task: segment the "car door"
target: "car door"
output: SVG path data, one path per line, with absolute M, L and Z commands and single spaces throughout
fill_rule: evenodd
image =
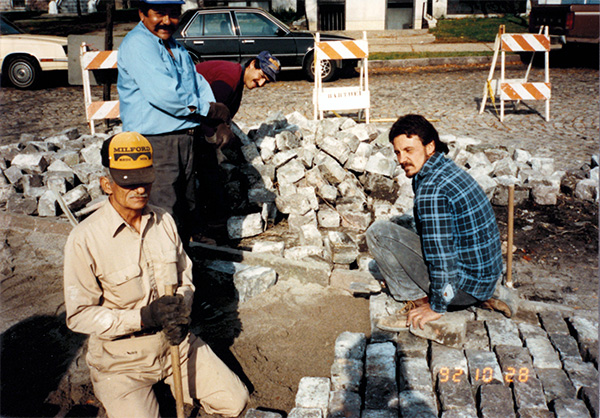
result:
M 255 11 L 235 11 L 235 16 L 237 25 L 240 35 L 240 55 L 243 63 L 257 56 L 261 51 L 266 50 L 278 59 L 283 67 L 301 67 L 301 56 L 299 59 L 295 41 L 288 30 L 277 24 L 266 15 Z
M 182 32 L 183 37 L 180 41 L 191 53 L 195 61 L 219 60 L 223 60 L 240 62 L 239 40 L 234 27 L 231 13 L 227 11 L 214 12 L 200 11 L 193 17 Z

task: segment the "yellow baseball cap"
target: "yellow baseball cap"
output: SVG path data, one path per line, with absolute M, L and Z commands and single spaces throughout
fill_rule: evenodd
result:
M 117 185 L 122 186 L 128 186 L 142 184 L 148 184 L 154 182 L 155 176 L 153 165 L 153 151 L 150 142 L 143 136 L 136 132 L 122 132 L 109 138 L 104 141 L 101 152 L 103 166 L 109 168 L 112 177 Z

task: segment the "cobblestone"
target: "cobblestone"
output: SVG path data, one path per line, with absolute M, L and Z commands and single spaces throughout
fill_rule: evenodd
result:
M 469 332 L 462 346 L 452 347 L 417 337 L 407 330 L 396 333 L 378 332 L 374 325 L 379 317 L 393 312 L 399 306 L 390 296 L 382 293 L 370 296 L 370 315 L 374 333 L 370 336 L 342 332 L 336 344 L 336 359 L 332 367 L 332 383 L 345 373 L 345 381 L 352 380 L 353 393 L 362 396 L 363 408 L 360 416 L 366 418 L 410 417 L 421 418 L 581 418 L 598 416 L 598 371 L 595 362 L 577 357 L 578 347 L 585 343 L 598 345 L 592 332 L 597 326 L 596 312 L 565 309 L 559 310 L 550 305 L 522 301 L 518 315 L 510 319 L 493 317 L 476 308 L 464 313 L 463 319 L 469 319 L 469 330 L 479 330 L 476 334 Z M 345 407 L 340 406 L 344 393 L 340 386 L 331 386 L 329 411 L 336 411 L 336 416 L 355 416 L 356 395 Z M 352 366 L 340 363 L 341 353 L 355 347 Z M 492 342 L 502 333 L 510 333 L 509 344 L 496 344 Z M 361 377 L 360 366 L 364 367 L 361 383 L 354 379 Z M 561 323 L 578 325 L 564 328 Z M 468 342 L 473 337 L 479 341 L 475 344 Z M 366 352 L 363 358 L 358 358 L 357 353 Z M 366 338 L 366 350 L 361 347 Z
M 490 105 L 482 115 L 478 115 L 479 102 L 489 70 L 488 65 L 465 67 L 454 66 L 399 69 L 370 69 L 369 85 L 371 93 L 371 119 L 379 128 L 388 128 L 398 116 L 409 113 L 420 113 L 431 119 L 440 133 L 480 139 L 484 144 L 492 146 L 501 145 L 525 149 L 534 156 L 556 158 L 556 169 L 578 168 L 589 161 L 591 155 L 597 151 L 599 124 L 598 100 L 599 90 L 597 69 L 552 68 L 549 75 L 552 83 L 551 118 L 549 122 L 543 120 L 544 105 L 541 101 L 522 104 L 516 112 L 508 104 L 503 124 Z M 69 127 L 78 127 L 81 132 L 87 132 L 81 87 L 56 86 L 32 91 L 21 91 L 5 86 L 0 92 L 0 145 L 17 142 L 22 132 L 48 137 Z M 284 73 L 277 82 L 260 89 L 246 90 L 240 110 L 233 120 L 243 125 L 251 126 L 263 120 L 274 107 L 286 114 L 297 111 L 312 120 L 313 115 L 312 92 L 313 84 L 301 79 L 300 73 Z M 522 77 L 526 69 L 521 64 L 507 68 L 507 78 Z M 340 79 L 326 86 L 356 85 L 358 78 Z M 538 80 L 544 71 L 534 67 L 529 80 Z M 102 87 L 93 87 L 93 94 L 99 98 L 102 94 Z M 112 98 L 117 97 L 116 88 L 112 88 Z

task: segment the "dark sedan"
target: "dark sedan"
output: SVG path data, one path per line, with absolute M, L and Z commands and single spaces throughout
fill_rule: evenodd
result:
M 310 81 L 314 80 L 314 35 L 306 31 L 293 31 L 283 23 L 262 9 L 246 7 L 223 7 L 187 10 L 181 17 L 179 27 L 173 38 L 186 47 L 195 61 L 224 60 L 246 63 L 263 50 L 268 50 L 281 62 L 282 70 L 303 69 Z M 358 63 L 354 60 L 324 61 L 322 76 L 324 81 L 331 80 L 342 67 L 355 67 Z M 347 40 L 352 38 L 334 35 L 321 35 L 321 41 Z

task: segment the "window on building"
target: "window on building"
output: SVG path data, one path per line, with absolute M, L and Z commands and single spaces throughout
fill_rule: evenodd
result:
M 525 13 L 527 0 L 448 0 L 447 12 L 449 15 L 456 14 L 509 14 L 514 14 Z

